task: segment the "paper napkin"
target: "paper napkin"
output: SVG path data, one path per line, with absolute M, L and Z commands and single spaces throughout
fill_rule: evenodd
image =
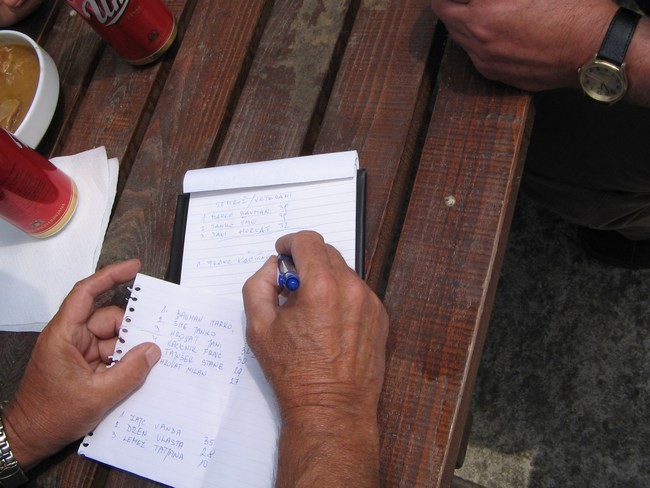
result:
M 73 179 L 78 187 L 78 206 L 70 222 L 60 232 L 49 238 L 39 239 L 29 236 L 4 220 L 0 219 L 0 322 L 0 331 L 41 331 L 57 311 L 63 300 L 75 283 L 93 273 L 97 265 L 115 196 L 119 166 L 117 159 L 107 159 L 105 147 L 101 147 L 71 156 L 55 158 L 50 161 Z

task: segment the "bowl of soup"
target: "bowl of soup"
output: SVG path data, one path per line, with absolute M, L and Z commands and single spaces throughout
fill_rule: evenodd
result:
M 7 30 L 2 30 L 0 36 L 0 125 L 14 134 L 20 141 L 34 148 L 40 143 L 53 117 L 57 105 L 59 93 L 59 77 L 55 63 L 46 51 L 28 36 L 20 32 Z

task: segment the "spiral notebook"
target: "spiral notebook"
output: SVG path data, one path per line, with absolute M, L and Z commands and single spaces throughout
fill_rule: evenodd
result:
M 156 342 L 162 349 L 162 359 L 153 369 L 142 387 L 114 409 L 80 445 L 79 454 L 171 486 L 189 487 L 273 486 L 279 418 L 273 394 L 245 340 L 245 318 L 239 301 L 220 298 L 138 273 L 134 282 L 122 325 L 119 342 L 113 358 L 117 361 L 133 347 L 143 342 Z
M 79 447 L 79 454 L 168 485 L 181 488 L 266 487 L 273 487 L 280 422 L 275 397 L 245 339 L 245 316 L 240 292 L 244 282 L 274 251 L 274 242 L 280 235 L 304 229 L 317 230 L 342 253 L 350 266 L 361 271 L 359 248 L 363 249 L 362 188 L 356 151 L 187 172 L 184 184 L 185 193 L 179 201 L 170 272 L 171 279 L 180 279 L 181 285 L 139 274 L 134 281 L 113 358 L 117 362 L 136 344 L 152 341 L 161 346 L 162 356 L 142 387 L 111 411 Z

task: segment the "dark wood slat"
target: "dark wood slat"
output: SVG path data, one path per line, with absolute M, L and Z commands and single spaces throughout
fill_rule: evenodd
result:
M 55 23 L 42 45 L 47 52 L 51 55 L 57 67 L 60 80 L 60 91 L 59 102 L 52 122 L 38 148 L 39 152 L 49 157 L 58 155 L 57 150 L 69 124 L 84 93 L 88 81 L 93 74 L 96 62 L 103 49 L 103 43 L 88 24 L 76 15 L 70 15 L 71 9 L 62 1 L 57 13 Z
M 332 60 L 343 28 L 350 1 L 332 2 L 317 2 L 302 0 L 282 0 L 275 2 L 272 13 L 265 30 L 218 158 L 218 165 L 275 159 L 299 155 L 310 131 L 310 122 L 319 108 L 318 104 L 331 66 L 337 60 Z
M 109 157 L 118 157 L 120 164 L 118 195 L 123 187 L 155 106 L 162 90 L 176 51 L 184 36 L 186 20 L 193 10 L 195 0 L 176 0 L 165 2 L 176 18 L 178 27 L 177 39 L 172 47 L 158 62 L 142 67 L 131 66 L 109 47 L 105 48 L 82 100 L 56 154 L 74 154 L 94 147 L 105 146 Z
M 37 337 L 37 333 L 20 333 L 0 332 L 0 373 L 0 402 L 9 399 L 15 392 L 22 376 Z
M 150 122 L 106 237 L 100 262 L 104 264 L 131 257 L 139 257 L 143 262 L 143 271 L 153 276 L 163 277 L 168 260 L 176 200 L 176 195 L 182 191 L 182 180 L 186 170 L 205 166 L 227 113 L 231 96 L 237 88 L 237 82 L 264 10 L 265 2 L 258 0 L 239 2 L 203 0 L 198 2 L 173 66 Z
M 426 104 L 431 89 L 429 75 L 425 69 L 435 30 L 435 20 L 427 0 L 401 2 L 396 0 L 391 2 L 362 2 L 354 26 L 315 148 L 315 153 L 354 149 L 358 150 L 361 166 L 368 170 L 368 196 L 366 204 L 366 241 L 367 281 L 376 291 L 383 287 L 381 281 L 388 262 L 393 243 L 398 239 L 396 227 L 401 217 L 400 211 L 407 197 L 408 183 L 413 174 L 417 138 L 422 127 Z
M 449 45 L 443 64 L 435 106 L 389 282 L 385 302 L 392 320 L 388 348 L 387 371 L 380 407 L 382 434 L 381 467 L 387 486 L 449 486 L 451 481 L 498 278 L 524 157 L 532 116 L 529 96 L 485 80 L 477 74 L 464 53 L 457 46 Z M 445 205 L 448 195 L 456 197 L 454 206 Z

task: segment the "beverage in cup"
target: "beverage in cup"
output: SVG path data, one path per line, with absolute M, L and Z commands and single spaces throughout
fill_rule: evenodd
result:
M 19 141 L 7 130 L 0 128 L 0 216 L 15 226 L 34 237 L 43 238 L 51 236 L 61 230 L 70 220 L 76 208 L 78 197 L 77 187 L 73 180 L 36 151 Z

